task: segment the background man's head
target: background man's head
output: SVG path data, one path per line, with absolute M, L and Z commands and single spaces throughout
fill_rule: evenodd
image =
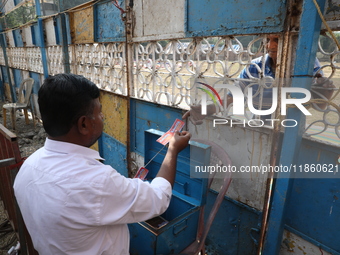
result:
M 91 117 L 95 107 L 95 99 L 99 98 L 99 90 L 96 85 L 82 76 L 73 74 L 56 74 L 58 75 L 48 77 L 44 82 L 38 93 L 38 102 L 42 120 L 46 133 L 51 137 L 57 137 L 65 135 L 70 131 L 71 127 L 77 124 L 78 119 L 82 116 L 86 116 Z
M 267 41 L 266 46 L 267 52 L 270 58 L 271 57 L 276 63 L 277 57 L 278 46 L 279 36 L 277 35 L 268 35 L 267 37 Z

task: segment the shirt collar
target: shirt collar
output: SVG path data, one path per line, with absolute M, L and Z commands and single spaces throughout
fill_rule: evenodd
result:
M 100 158 L 99 152 L 89 148 L 71 143 L 58 141 L 52 140 L 48 138 L 46 138 L 44 146 L 45 149 L 51 151 L 66 154 L 80 154 L 86 157 L 92 158 L 95 159 L 104 160 L 101 156 Z

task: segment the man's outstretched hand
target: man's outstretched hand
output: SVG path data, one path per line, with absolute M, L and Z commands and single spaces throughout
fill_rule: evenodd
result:
M 191 136 L 190 132 L 186 131 L 178 132 L 177 130 L 174 135 L 169 142 L 169 151 L 171 151 L 177 154 L 181 151 L 187 146 Z

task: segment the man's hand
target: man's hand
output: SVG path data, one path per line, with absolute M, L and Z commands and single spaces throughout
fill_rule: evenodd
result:
M 169 150 L 177 154 L 181 151 L 187 146 L 189 141 L 191 137 L 191 135 L 188 131 L 184 131 L 180 132 L 176 131 L 174 135 L 169 142 Z

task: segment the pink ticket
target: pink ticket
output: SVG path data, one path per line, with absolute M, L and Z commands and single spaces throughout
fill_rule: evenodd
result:
M 176 119 L 171 128 L 158 139 L 157 138 L 157 142 L 162 143 L 160 144 L 166 145 L 174 135 L 175 132 L 177 131 L 181 131 L 181 130 L 185 124 L 182 120 Z
M 146 175 L 148 174 L 149 170 L 148 170 L 144 167 L 140 167 L 135 176 L 134 177 L 134 178 L 138 178 L 142 180 L 145 180 Z

